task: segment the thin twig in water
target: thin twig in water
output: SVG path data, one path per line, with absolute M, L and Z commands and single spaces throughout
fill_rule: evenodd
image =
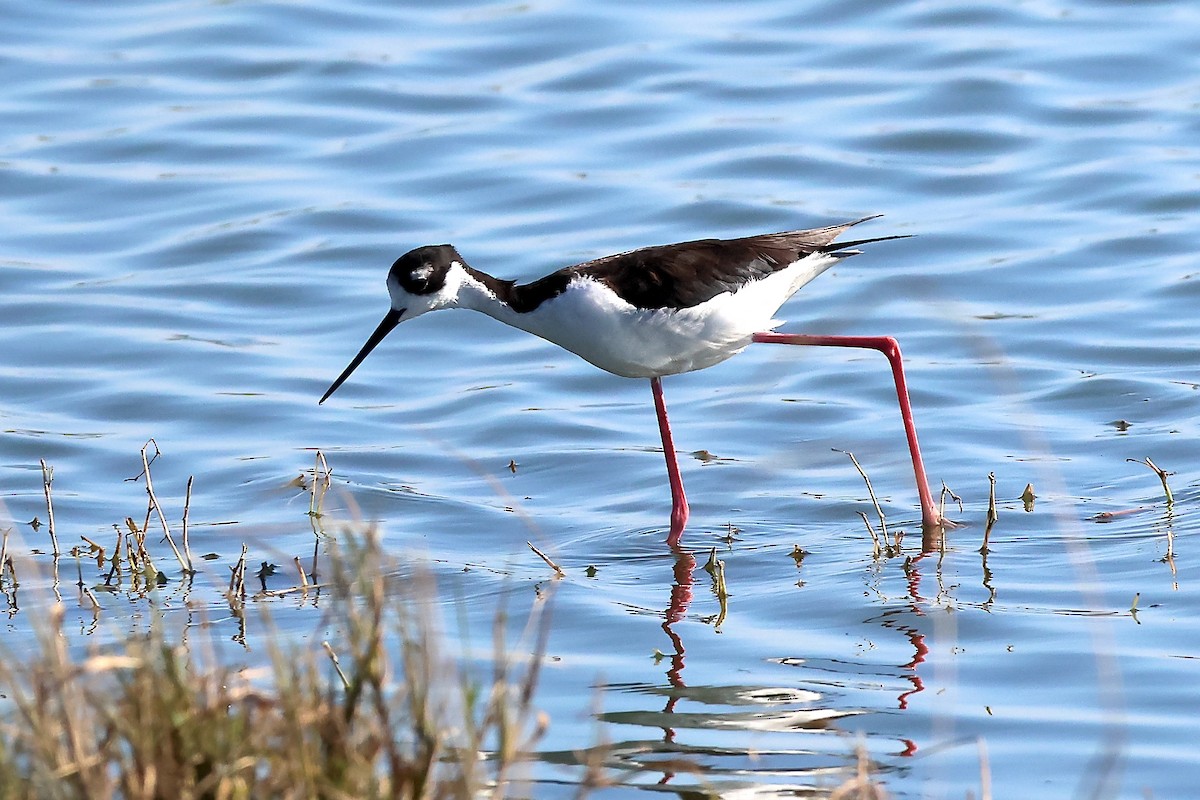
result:
M 148 528 L 149 518 L 153 510 L 157 512 L 164 533 L 164 537 L 185 572 L 191 572 L 191 565 L 184 559 L 171 534 L 163 511 L 155 495 L 149 465 L 151 459 L 147 459 L 147 449 L 153 444 L 155 451 L 155 459 L 160 453 L 155 440 L 151 437 L 141 449 L 141 453 L 144 469 L 142 474 L 145 478 L 150 506 L 147 511 L 147 516 L 145 528 Z
M 877 559 L 881 554 L 882 550 L 879 538 L 872 526 L 866 513 L 861 511 L 856 512 L 861 516 L 873 542 L 873 556 Z
M 527 544 L 535 554 L 539 556 L 543 561 L 555 571 L 557 577 L 564 577 L 565 573 L 561 568 L 540 550 L 530 542 L 527 541 Z
M 715 563 L 714 582 L 714 590 L 716 595 L 719 600 L 723 601 L 727 599 L 729 595 L 725 578 L 724 570 L 725 566 L 723 560 L 717 559 Z
M 988 476 L 989 482 L 989 503 L 987 512 L 986 523 L 982 545 L 979 552 L 986 554 L 989 550 L 989 543 L 991 530 L 998 519 L 998 514 L 996 506 L 996 480 L 994 472 L 989 472 Z
M 855 457 L 852 452 L 832 448 L 836 452 L 840 452 L 848 456 L 864 481 L 868 490 L 870 498 L 879 517 L 880 521 L 882 538 L 887 541 L 887 533 L 885 516 L 874 492 L 870 479 Z
M 945 518 L 945 503 L 947 496 L 953 501 L 957 503 L 960 510 L 960 514 L 964 513 L 964 508 L 962 499 L 951 490 L 943 481 L 941 487 L 941 491 L 939 499 L 939 515 Z
M 1173 495 L 1167 481 L 1167 477 L 1172 474 L 1165 471 L 1160 468 L 1148 457 L 1143 460 L 1129 458 L 1125 460 L 1129 462 L 1143 464 L 1156 473 L 1161 480 L 1166 499 L 1166 504 L 1169 509 L 1173 506 Z
M 312 483 L 310 487 L 310 503 L 309 516 L 318 518 L 322 513 L 323 499 L 326 491 L 331 484 L 331 470 L 322 452 L 317 449 L 315 458 Z M 318 494 L 318 484 L 321 488 Z
M 300 584 L 303 589 L 307 589 L 309 585 L 308 577 L 302 565 L 299 556 L 294 557 L 294 563 L 299 574 Z
M 125 546 L 126 554 L 129 560 L 131 569 L 137 574 L 144 573 L 146 563 L 149 557 L 145 547 L 145 536 L 144 531 L 140 530 L 131 517 L 126 517 L 126 523 L 128 531 L 125 538 Z
M 989 484 L 989 500 L 988 513 L 987 517 L 989 524 L 994 524 L 998 519 L 998 515 L 996 503 L 996 478 L 994 472 L 989 472 L 988 476 Z
M 124 537 L 118 525 L 113 524 L 113 527 L 116 532 L 116 542 L 110 562 L 111 566 L 109 571 L 105 577 L 105 586 L 111 586 L 113 578 L 120 569 L 120 559 L 121 545 Z
M 260 596 L 269 597 L 281 597 L 298 593 L 304 594 L 314 588 L 320 589 L 323 585 L 315 583 L 310 583 L 304 586 L 296 585 L 279 589 L 268 589 L 262 592 Z
M 191 495 L 194 476 L 189 476 L 186 487 L 185 502 L 182 517 L 182 528 L 181 537 L 186 564 L 185 568 L 188 574 L 195 574 L 192 557 L 190 552 L 189 535 L 189 516 Z
M 103 609 L 91 589 L 85 587 L 83 590 L 84 597 L 89 601 L 91 610 L 95 613 L 97 613 Z
M 243 543 L 240 557 L 236 565 L 231 568 L 231 577 L 227 595 L 231 608 L 236 613 L 240 610 L 241 602 L 245 597 L 245 585 L 244 580 L 246 565 L 246 558 L 248 551 L 247 545 Z
M 57 557 L 60 553 L 56 532 L 51 494 L 51 487 L 53 480 L 53 467 L 49 467 L 46 463 L 44 459 L 40 459 L 44 487 L 44 491 L 47 509 L 47 526 L 52 546 L 52 555 Z

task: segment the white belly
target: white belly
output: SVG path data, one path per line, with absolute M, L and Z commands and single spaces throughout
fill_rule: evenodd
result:
M 506 314 L 502 320 L 562 346 L 603 370 L 625 377 L 651 378 L 701 369 L 728 359 L 750 345 L 752 333 L 773 329 L 780 323 L 772 318 L 782 304 L 800 288 L 838 260 L 835 256 L 820 254 L 801 259 L 785 269 L 732 292 L 724 292 L 692 308 L 651 310 L 639 309 L 627 303 L 602 284 L 584 278 L 573 281 L 563 293 L 526 314 Z

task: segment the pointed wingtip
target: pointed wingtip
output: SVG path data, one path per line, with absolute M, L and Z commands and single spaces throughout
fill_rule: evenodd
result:
M 899 234 L 861 239 L 843 242 L 831 242 L 828 246 L 828 250 L 831 254 L 840 255 L 855 255 L 862 252 L 850 249 L 863 245 L 877 242 L 909 238 L 913 238 L 916 234 Z M 839 233 L 864 222 L 880 218 L 884 216 L 883 214 L 874 214 L 836 227 L 840 229 Z
M 873 243 L 900 239 L 913 238 L 915 234 L 903 234 L 901 235 L 892 235 L 862 239 L 844 242 L 834 242 L 827 246 L 826 250 L 831 254 L 836 255 L 854 255 L 862 252 L 854 249 L 860 246 Z
M 866 216 L 845 224 L 845 227 L 851 227 L 865 222 L 884 217 L 883 213 L 874 214 Z

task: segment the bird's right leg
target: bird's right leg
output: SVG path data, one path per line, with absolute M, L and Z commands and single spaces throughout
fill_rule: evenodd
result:
M 678 544 L 689 516 L 689 509 L 685 494 L 665 405 L 660 377 L 655 377 L 650 379 L 672 496 L 671 526 L 667 541 L 668 545 L 674 546 Z

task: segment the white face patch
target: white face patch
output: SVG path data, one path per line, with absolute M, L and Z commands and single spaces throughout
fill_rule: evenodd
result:
M 421 281 L 427 280 L 434 272 L 434 268 L 432 264 L 426 263 L 415 269 L 411 273 L 414 278 Z

